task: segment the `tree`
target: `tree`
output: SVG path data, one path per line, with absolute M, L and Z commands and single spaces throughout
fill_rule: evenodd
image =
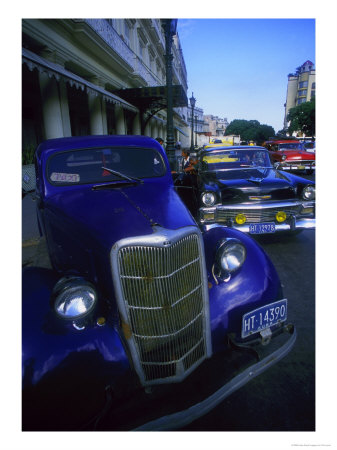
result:
M 256 120 L 249 120 L 235 119 L 230 123 L 226 129 L 225 135 L 229 135 L 233 134 L 236 135 L 240 135 L 241 139 L 245 141 L 249 141 L 251 140 L 256 142 L 261 143 L 267 140 L 271 137 L 275 136 L 275 131 L 273 127 L 264 124 L 262 125 Z
M 305 102 L 295 107 L 290 109 L 287 115 L 287 120 L 290 124 L 287 131 L 291 134 L 294 132 L 299 132 L 303 133 L 307 136 L 315 136 L 315 97 L 308 102 Z

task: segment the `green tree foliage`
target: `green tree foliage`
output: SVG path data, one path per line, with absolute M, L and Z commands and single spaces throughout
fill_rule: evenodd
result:
M 315 97 L 308 102 L 305 102 L 295 107 L 290 109 L 287 116 L 287 121 L 291 123 L 288 128 L 288 133 L 291 134 L 294 132 L 299 132 L 303 133 L 308 136 L 315 136 Z
M 242 141 L 254 141 L 259 144 L 268 139 L 275 136 L 275 131 L 273 127 L 268 125 L 262 124 L 262 125 L 256 120 L 249 120 L 235 119 L 230 123 L 226 129 L 225 135 L 240 135 Z

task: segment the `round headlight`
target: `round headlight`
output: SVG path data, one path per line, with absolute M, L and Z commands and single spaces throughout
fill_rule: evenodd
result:
M 282 155 L 282 161 L 286 160 L 287 156 L 286 155 Z
M 311 185 L 309 185 L 305 187 L 302 192 L 302 198 L 305 200 L 314 200 L 315 198 L 315 186 Z
M 221 278 L 227 278 L 229 274 L 233 273 L 241 267 L 244 262 L 246 258 L 246 248 L 239 240 L 234 238 L 230 238 L 225 240 L 221 242 L 216 254 L 216 261 L 217 275 Z
M 213 206 L 215 203 L 216 198 L 214 193 L 210 192 L 206 192 L 201 195 L 202 202 L 203 202 L 205 206 Z
M 240 225 L 245 223 L 246 221 L 246 216 L 244 214 L 240 213 L 236 215 L 235 219 L 236 223 Z
M 97 301 L 97 294 L 93 285 L 82 278 L 78 277 L 64 277 L 55 286 L 53 291 L 54 305 L 54 309 L 57 315 L 61 318 L 71 320 L 76 320 L 84 317 L 90 313 L 94 308 Z

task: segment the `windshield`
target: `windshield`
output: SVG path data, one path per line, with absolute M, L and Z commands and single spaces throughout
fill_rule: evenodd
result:
M 283 144 L 279 144 L 279 149 L 282 150 L 302 150 L 303 148 L 302 144 L 300 143 L 281 143 Z
M 226 150 L 209 152 L 202 157 L 200 163 L 200 171 L 216 171 L 242 169 L 256 169 L 257 167 L 270 168 L 271 164 L 267 150 L 257 150 L 243 149 L 241 150 L 238 149 L 234 150 Z
M 166 166 L 160 154 L 156 150 L 147 148 L 107 147 L 102 148 L 96 148 L 71 150 L 58 153 L 50 157 L 47 166 L 47 174 L 48 178 L 52 184 L 72 185 L 79 184 L 120 181 L 123 179 L 158 177 L 163 176 L 166 171 Z

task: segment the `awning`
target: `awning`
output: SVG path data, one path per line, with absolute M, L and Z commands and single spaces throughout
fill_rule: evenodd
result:
M 128 88 L 114 91 L 114 94 L 137 106 L 140 110 L 144 111 L 159 110 L 167 108 L 167 86 L 153 86 L 155 87 Z M 181 107 L 188 106 L 188 101 L 186 93 L 181 85 L 172 85 L 172 97 L 173 107 Z
M 174 128 L 176 129 L 185 136 L 188 137 L 189 137 L 189 135 L 185 133 L 182 129 L 176 126 Z
M 54 76 L 58 80 L 62 79 L 67 82 L 72 86 L 75 85 L 76 87 L 91 93 L 102 95 L 103 99 L 109 102 L 120 105 L 124 108 L 134 112 L 138 112 L 137 108 L 118 96 L 109 92 L 104 89 L 65 69 L 59 65 L 51 62 L 43 58 L 28 50 L 23 48 L 22 51 L 22 57 L 23 63 L 25 63 L 31 71 L 36 68 L 41 73 L 46 72 L 50 77 Z

